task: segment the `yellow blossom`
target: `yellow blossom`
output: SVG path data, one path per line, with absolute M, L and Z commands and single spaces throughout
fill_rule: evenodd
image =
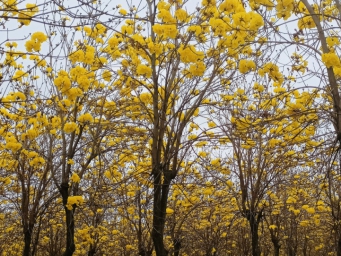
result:
M 86 113 L 78 117 L 78 121 L 82 123 L 89 122 L 93 122 L 94 119 L 90 113 Z
M 71 181 L 75 183 L 79 183 L 80 182 L 80 178 L 77 173 L 73 173 L 70 179 L 71 179 Z
M 66 133 L 70 133 L 74 132 L 77 128 L 77 124 L 73 122 L 69 122 L 64 125 L 64 130 Z

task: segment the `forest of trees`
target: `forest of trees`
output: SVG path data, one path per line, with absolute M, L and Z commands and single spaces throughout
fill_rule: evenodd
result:
M 197 256 L 335 255 L 341 256 L 341 55 L 341 3 L 337 0 L 126 0 L 93 0 L 53 1 L 0 0 L 0 256 L 7 256 L 106 256 Z

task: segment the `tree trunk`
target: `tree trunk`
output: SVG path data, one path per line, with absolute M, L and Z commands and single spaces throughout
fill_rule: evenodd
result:
M 180 239 L 174 239 L 173 243 L 174 247 L 174 256 L 179 256 L 180 254 L 181 244 Z
M 38 247 L 40 234 L 42 221 L 42 217 L 40 214 L 39 223 L 39 224 L 36 230 L 35 238 L 33 244 L 32 252 L 32 256 L 35 256 L 36 255 L 37 247 Z
M 154 193 L 153 216 L 153 223 L 152 238 L 154 243 L 155 251 L 157 256 L 167 256 L 169 252 L 165 249 L 163 240 L 166 212 L 170 182 L 171 178 L 166 174 L 160 166 L 154 175 Z M 164 181 L 162 184 L 162 175 L 164 175 Z
M 62 196 L 64 208 L 65 209 L 66 221 L 66 248 L 64 253 L 63 256 L 72 256 L 75 250 L 74 235 L 74 209 L 70 210 L 66 207 L 68 199 L 68 197 L 69 191 L 68 193 L 69 185 L 66 183 L 62 183 L 60 192 Z
M 142 256 L 152 256 L 152 251 L 149 251 L 144 249 L 140 249 L 139 252 L 139 254 L 137 255 Z
M 341 236 L 339 236 L 337 244 L 337 256 L 341 256 Z
M 90 245 L 89 251 L 88 252 L 88 256 L 94 256 L 96 252 L 96 245 L 92 246 L 94 245 Z
M 296 255 L 295 251 L 291 248 L 289 248 L 289 254 L 287 255 L 292 256 L 296 256 Z
M 34 226 L 34 224 L 30 224 L 26 226 L 24 226 L 24 247 L 23 256 L 31 256 L 31 248 L 32 234 Z
M 70 210 L 65 207 L 66 221 L 67 235 L 66 240 L 67 238 L 66 249 L 63 256 L 72 256 L 75 250 L 74 235 L 74 210 Z
M 251 230 L 252 249 L 252 255 L 255 256 L 260 256 L 259 239 L 258 232 L 259 222 L 256 217 L 255 214 L 256 213 L 250 212 L 249 218 L 249 222 Z
M 280 254 L 280 249 L 281 245 L 279 244 L 279 240 L 275 237 L 273 235 L 272 240 L 272 241 L 274 248 L 274 256 L 279 256 Z
M 72 256 L 75 250 L 74 235 L 74 210 L 70 210 L 65 207 L 66 219 L 67 236 L 66 240 L 67 239 L 66 249 L 63 256 Z

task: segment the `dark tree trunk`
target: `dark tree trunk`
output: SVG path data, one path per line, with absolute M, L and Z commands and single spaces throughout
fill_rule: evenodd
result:
M 34 226 L 34 224 L 30 224 L 25 226 L 24 227 L 24 247 L 23 256 L 31 256 L 31 248 L 32 234 Z
M 280 254 L 280 249 L 281 245 L 279 244 L 279 240 L 274 236 L 272 237 L 272 241 L 274 248 L 274 256 L 279 256 Z
M 174 239 L 173 243 L 174 247 L 174 256 L 179 256 L 180 254 L 181 244 L 180 239 Z
M 66 249 L 63 256 L 72 256 L 75 250 L 74 235 L 74 210 L 70 210 L 65 207 L 66 219 L 67 236 L 67 240 Z
M 94 256 L 97 250 L 96 249 L 96 245 L 92 246 L 94 245 L 90 245 L 89 251 L 88 252 L 88 256 Z
M 69 186 L 66 182 L 66 184 L 62 183 L 61 185 L 61 189 L 60 191 L 62 196 L 64 208 L 65 209 L 66 221 L 66 247 L 63 256 L 72 256 L 75 250 L 74 235 L 74 209 L 70 210 L 66 207 L 68 199 L 68 197 L 69 191 L 68 193 Z
M 34 242 L 33 241 L 32 256 L 34 256 L 36 254 L 37 248 L 39 241 L 40 234 L 42 221 L 42 216 L 40 216 L 39 220 L 39 224 L 36 231 Z
M 150 251 L 144 249 L 140 249 L 139 254 L 139 256 L 152 256 L 152 250 Z
M 259 239 L 258 233 L 259 221 L 260 217 L 255 215 L 257 214 L 253 212 L 250 212 L 248 216 L 250 226 L 251 230 L 252 251 L 252 255 L 255 256 L 260 256 Z M 259 214 L 261 214 L 260 212 Z
M 163 240 L 166 212 L 170 182 L 171 178 L 160 168 L 154 175 L 154 193 L 153 216 L 153 223 L 152 238 L 154 243 L 155 251 L 157 256 L 167 256 L 169 252 L 165 249 Z M 162 175 L 164 175 L 164 180 L 162 184 Z

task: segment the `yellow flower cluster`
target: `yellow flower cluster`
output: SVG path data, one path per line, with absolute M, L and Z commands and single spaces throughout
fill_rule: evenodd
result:
M 152 73 L 152 69 L 149 67 L 143 64 L 139 64 L 141 65 L 138 65 L 136 71 L 138 75 L 144 76 L 148 78 L 150 77 Z
M 71 181 L 75 183 L 79 183 L 80 182 L 80 178 L 77 173 L 73 173 L 70 179 L 71 179 Z
M 167 208 L 166 210 L 166 214 L 173 214 L 174 212 L 174 210 L 170 208 Z
M 104 70 L 102 74 L 102 78 L 106 81 L 108 82 L 111 81 L 112 75 L 110 71 L 108 70 Z
M 283 75 L 279 70 L 278 66 L 275 64 L 271 62 L 269 62 L 265 64 L 258 72 L 260 76 L 265 76 L 263 75 L 268 74 L 269 78 L 276 82 L 280 84 L 282 84 L 284 80 Z
M 188 16 L 187 12 L 183 9 L 179 8 L 181 9 L 177 9 L 175 12 L 175 16 L 177 20 L 181 22 L 185 22 L 187 20 Z
M 78 118 L 78 121 L 82 123 L 93 122 L 94 120 L 94 119 L 90 113 L 86 113 L 82 115 L 81 114 Z
M 74 132 L 77 128 L 77 124 L 73 122 L 69 122 L 64 125 L 64 130 L 66 133 L 70 133 Z
M 14 78 L 12 79 L 18 81 L 22 82 L 22 78 L 24 77 L 28 77 L 28 74 L 22 70 L 17 70 L 12 78 Z
M 192 76 L 203 76 L 204 73 L 206 69 L 206 67 L 204 63 L 205 62 L 200 61 L 194 64 L 190 65 L 189 71 Z
M 340 41 L 339 41 L 338 37 L 334 36 L 332 37 L 327 37 L 326 40 L 329 47 L 334 47 L 332 46 L 340 45 Z
M 120 14 L 124 16 L 127 15 L 127 11 L 125 9 L 121 8 L 119 11 Z
M 26 25 L 26 26 L 30 24 L 32 18 L 39 10 L 39 9 L 36 4 L 32 4 L 28 3 L 27 5 L 26 3 L 26 9 L 19 11 L 18 12 L 18 22 L 22 24 L 22 25 Z
M 95 51 L 96 51 L 94 47 L 89 45 L 86 45 L 84 49 L 79 49 L 69 55 L 69 58 L 73 64 L 77 62 L 80 62 L 91 65 L 92 64 L 95 62 Z M 84 50 L 85 48 L 85 52 Z
M 171 14 L 168 10 L 164 9 L 160 9 L 159 14 L 158 12 L 157 18 L 162 20 L 162 22 L 167 23 L 175 23 L 176 21 L 176 20 Z
M 15 153 L 16 152 L 20 149 L 21 149 L 22 145 L 22 144 L 18 142 L 14 136 L 10 134 L 9 134 L 5 137 L 6 143 L 5 148 L 10 150 Z
M 277 15 L 278 18 L 282 18 L 285 20 L 286 20 L 290 17 L 293 10 L 294 10 L 295 4 L 294 0 L 280 0 L 282 1 L 277 1 L 276 7 Z
M 92 238 L 91 237 L 90 232 L 91 230 L 87 227 L 83 229 L 79 229 L 78 228 L 77 233 L 81 238 L 83 241 L 87 241 L 87 243 L 92 244 L 94 243 L 94 239 Z
M 152 97 L 151 93 L 147 92 L 143 92 L 145 93 L 141 93 L 139 97 L 140 101 L 145 104 L 151 104 L 152 102 Z
M 71 88 L 71 82 L 67 72 L 63 70 L 61 70 L 58 72 L 58 76 L 54 79 L 54 83 L 55 85 L 62 93 L 65 92 Z
M 102 36 L 103 38 L 106 34 L 107 29 L 106 28 L 103 24 L 99 23 L 98 24 L 97 23 L 93 29 L 92 29 L 89 27 L 88 26 L 84 27 L 84 30 L 87 35 L 88 36 L 94 39 L 96 39 Z
M 326 53 L 322 54 L 322 61 L 326 66 L 327 68 L 334 67 L 340 68 L 341 67 L 340 58 L 333 52 L 329 52 L 331 53 Z
M 68 200 L 66 205 L 64 206 L 66 206 L 68 210 L 72 210 L 74 206 L 78 206 L 82 204 L 84 201 L 83 197 L 81 196 L 72 196 L 68 197 Z
M 79 86 L 79 88 L 85 92 L 89 89 L 91 80 L 92 81 L 94 81 L 94 74 L 93 72 L 89 72 L 88 70 L 81 66 L 76 66 L 70 70 L 70 76 L 72 81 L 77 83 Z M 65 92 L 68 97 L 70 96 L 72 97 L 68 91 Z M 79 94 L 81 92 L 78 92 L 74 91 L 73 93 Z
M 153 31 L 160 37 L 162 37 L 162 39 L 166 39 L 170 38 L 175 39 L 177 35 L 178 32 L 176 26 L 174 25 L 167 25 L 155 24 L 153 27 Z
M 225 0 L 221 5 L 220 3 L 219 10 L 225 13 L 226 14 L 242 12 L 245 12 L 245 10 L 241 1 L 239 0 Z M 206 0 L 205 2 L 212 2 Z M 203 4 L 204 6 L 204 1 L 203 0 Z
M 42 32 L 37 32 L 33 33 L 30 40 L 26 41 L 25 46 L 27 51 L 30 52 L 34 51 L 39 52 L 41 49 L 41 44 L 47 40 L 47 36 Z
M 311 28 L 315 28 L 316 26 L 316 25 L 312 17 L 310 16 L 306 16 L 304 17 L 300 19 L 299 18 L 298 24 L 298 28 L 301 30 L 308 28 L 310 29 Z
M 4 185 L 7 186 L 7 185 L 11 184 L 11 179 L 8 177 L 0 177 L 0 183 L 3 183 L 0 185 Z
M 82 62 L 84 59 L 85 55 L 83 50 L 80 49 L 74 52 L 69 55 L 69 59 L 71 60 L 72 64 L 75 64 L 77 62 Z
M 30 166 L 39 168 L 40 167 L 44 164 L 45 164 L 45 160 L 41 157 L 37 156 L 38 157 L 35 157 L 29 162 Z
M 209 24 L 211 27 L 211 29 L 215 36 L 224 36 L 228 30 L 229 26 L 226 24 L 229 24 L 229 22 L 226 22 L 226 21 L 219 18 L 211 18 L 209 22 Z
M 197 51 L 195 47 L 192 45 L 187 45 L 185 48 L 182 44 L 178 50 L 179 55 L 180 53 L 180 58 L 183 63 L 187 63 L 196 62 L 203 59 L 204 57 L 204 53 L 200 51 Z
M 233 26 L 236 27 L 242 28 L 247 30 L 251 30 L 255 31 L 259 29 L 264 23 L 262 16 L 255 12 L 247 12 L 249 13 L 243 12 L 237 12 L 239 13 L 235 13 L 232 17 L 233 21 L 234 21 Z
M 239 71 L 244 74 L 245 73 L 249 72 L 249 71 L 257 69 L 256 68 L 256 66 L 254 62 L 255 61 L 242 59 L 241 61 L 240 59 L 239 66 Z

